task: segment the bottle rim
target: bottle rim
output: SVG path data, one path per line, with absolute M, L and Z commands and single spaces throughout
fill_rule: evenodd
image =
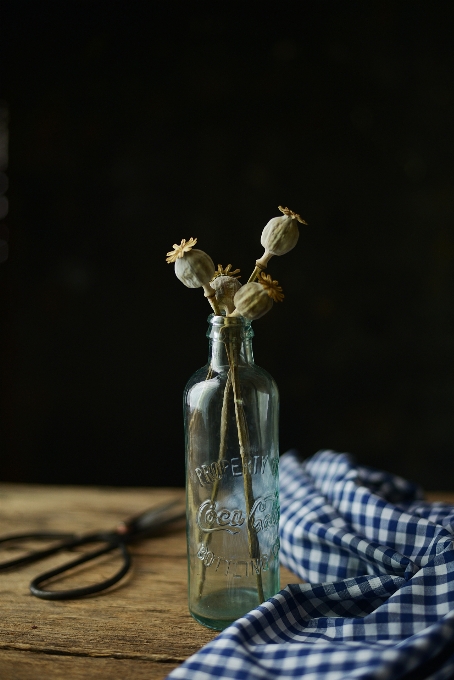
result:
M 254 332 L 251 326 L 251 320 L 241 317 L 228 317 L 220 315 L 211 314 L 208 318 L 209 327 L 207 333 L 207 337 L 214 339 L 221 339 L 216 336 L 222 328 L 237 328 L 241 329 L 241 336 L 243 339 L 247 338 L 251 338 L 254 336 Z

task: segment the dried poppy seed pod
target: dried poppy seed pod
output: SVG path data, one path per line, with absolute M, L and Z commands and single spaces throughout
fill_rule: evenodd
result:
M 185 285 L 190 288 L 199 288 L 209 283 L 215 271 L 214 264 L 210 257 L 203 251 L 196 249 L 192 249 L 188 252 L 183 257 L 175 261 L 175 273 L 179 280 Z
M 216 298 L 219 308 L 229 314 L 234 311 L 235 307 L 234 302 L 234 297 L 236 293 L 241 287 L 241 283 L 234 276 L 222 275 L 211 281 L 211 286 L 216 290 Z
M 210 281 L 213 276 L 215 271 L 214 264 L 210 257 L 203 251 L 192 248 L 198 240 L 191 238 L 187 243 L 185 239 L 182 240 L 180 245 L 174 244 L 174 250 L 167 253 L 166 262 L 175 262 L 175 273 L 178 279 L 185 285 L 190 288 L 196 288 L 203 287 L 205 295 L 208 299 L 212 307 L 215 314 L 219 315 L 219 310 L 215 296 L 215 290 L 210 286 Z
M 210 281 L 215 271 L 214 264 L 209 255 L 203 251 L 196 249 L 191 249 L 189 252 L 185 253 L 184 257 L 175 261 L 175 273 L 179 280 L 185 285 L 190 288 L 197 288 L 202 287 L 205 295 L 208 299 L 215 313 L 219 316 L 219 309 L 215 297 L 216 294 L 214 288 L 210 285 Z
M 260 283 L 250 282 L 241 287 L 235 295 L 234 302 L 236 310 L 228 316 L 241 316 L 247 319 L 252 320 L 258 319 L 269 311 L 273 305 L 273 301 Z
M 256 268 L 250 280 L 254 280 L 260 271 L 266 268 L 268 263 L 272 256 L 280 256 L 285 254 L 294 248 L 298 240 L 299 236 L 298 222 L 303 224 L 307 224 L 299 215 L 288 208 L 284 208 L 279 205 L 279 210 L 284 214 L 280 217 L 272 218 L 267 224 L 263 230 L 261 238 L 261 243 L 265 250 L 264 255 L 260 259 L 256 261 Z

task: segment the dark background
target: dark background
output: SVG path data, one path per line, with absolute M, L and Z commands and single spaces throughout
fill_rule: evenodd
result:
M 4 0 L 1 7 L 1 105 L 9 110 L 9 214 L 0 227 L 0 238 L 9 234 L 10 258 L 0 266 L 1 481 L 146 485 L 181 485 L 185 481 L 181 398 L 186 379 L 207 360 L 206 319 L 210 310 L 200 291 L 183 288 L 164 258 L 174 242 L 193 236 L 215 262 L 242 268 L 244 282 L 263 251 L 259 241 L 262 228 L 283 203 L 307 219 L 295 251 L 271 261 L 269 271 L 283 284 L 286 300 L 255 324 L 255 360 L 276 378 L 281 394 L 281 451 L 295 446 L 306 456 L 324 447 L 351 451 L 360 461 L 409 477 L 432 489 L 453 489 L 454 420 L 454 170 L 453 3 L 403 2 L 171 2 Z

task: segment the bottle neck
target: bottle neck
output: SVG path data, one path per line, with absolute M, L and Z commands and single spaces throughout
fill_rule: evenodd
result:
M 254 334 L 251 327 L 250 321 L 240 318 L 231 318 L 220 316 L 209 316 L 209 323 L 210 325 L 207 334 L 209 341 L 209 356 L 208 361 L 214 371 L 219 372 L 227 372 L 234 362 L 237 366 L 254 365 L 254 361 L 252 345 L 252 338 Z

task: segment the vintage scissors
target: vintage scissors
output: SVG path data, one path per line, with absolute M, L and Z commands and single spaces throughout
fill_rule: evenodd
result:
M 81 556 L 54 569 L 39 575 L 30 582 L 30 592 L 41 599 L 56 600 L 73 599 L 100 592 L 112 586 L 122 579 L 131 567 L 131 555 L 127 547 L 129 543 L 151 536 L 165 526 L 183 517 L 184 513 L 181 502 L 176 500 L 148 510 L 119 524 L 113 531 L 90 533 L 82 536 L 53 532 L 35 532 L 11 535 L 0 538 L 0 544 L 17 543 L 29 540 L 45 540 L 54 539 L 58 542 L 42 550 L 33 550 L 20 557 L 0 563 L 0 570 L 10 569 L 34 562 L 56 553 L 92 543 L 103 543 L 103 547 L 85 553 Z M 40 587 L 44 582 L 49 581 L 73 568 L 118 549 L 123 559 L 121 568 L 112 576 L 97 584 L 66 590 L 47 590 Z

